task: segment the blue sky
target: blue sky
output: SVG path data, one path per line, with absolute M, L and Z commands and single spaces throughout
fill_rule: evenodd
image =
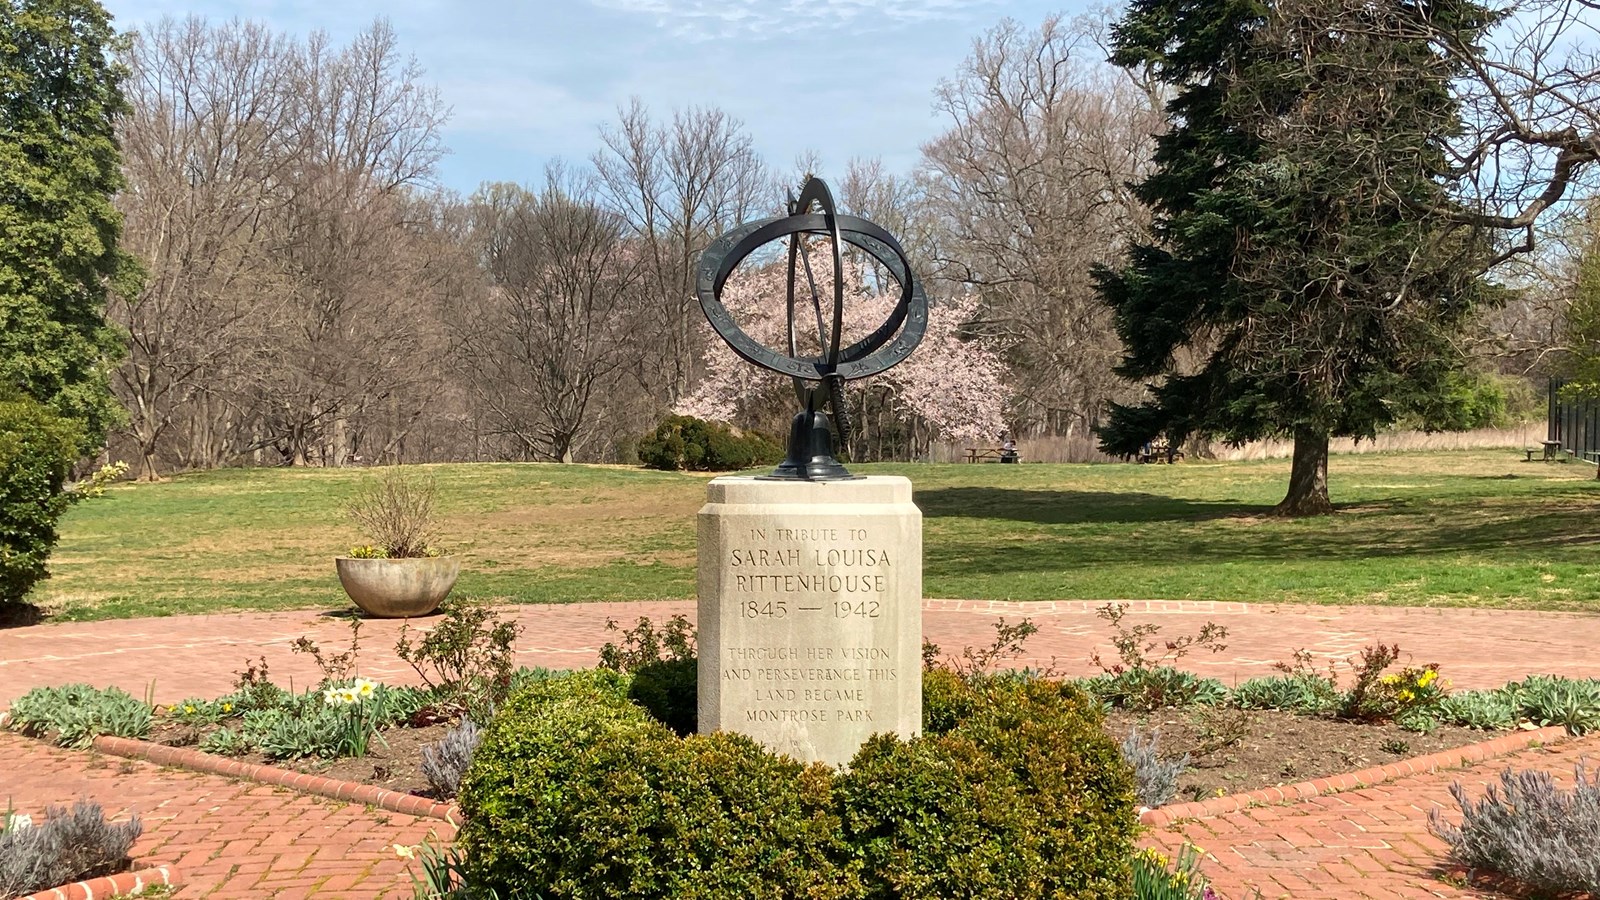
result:
M 214 20 L 247 17 L 300 36 L 319 28 L 341 41 L 383 15 L 393 24 L 405 51 L 416 57 L 453 111 L 444 136 L 452 152 L 441 165 L 440 181 L 465 193 L 486 180 L 540 181 L 547 159 L 582 162 L 599 147 L 598 126 L 616 120 L 616 109 L 637 94 L 658 118 L 668 118 L 674 107 L 714 105 L 743 120 L 765 160 L 784 173 L 808 149 L 820 153 L 823 175 L 840 176 L 850 157 L 881 157 L 890 169 L 906 173 L 916 164 L 920 146 L 945 128 L 931 107 L 939 79 L 953 77 L 975 38 L 1007 16 L 1033 27 L 1051 12 L 1079 13 L 1085 0 L 1049 3 L 1038 0 L 640 0 L 386 0 L 103 0 L 123 30 L 167 16 L 199 15 Z

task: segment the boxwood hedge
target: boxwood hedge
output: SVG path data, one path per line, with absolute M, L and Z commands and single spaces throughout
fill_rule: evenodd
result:
M 879 734 L 842 771 L 769 753 L 747 737 L 725 733 L 680 737 L 629 699 L 631 676 L 593 670 L 539 682 L 515 693 L 486 731 L 461 790 L 463 863 L 471 883 L 504 896 L 553 898 L 811 898 L 817 900 L 912 898 L 1078 898 L 1104 900 L 1130 897 L 1135 818 L 1132 777 L 1100 724 L 1097 706 L 1075 686 L 1014 676 L 968 678 L 938 670 L 925 676 L 925 734 L 910 740 Z

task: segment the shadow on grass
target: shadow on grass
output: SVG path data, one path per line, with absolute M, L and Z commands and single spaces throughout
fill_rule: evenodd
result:
M 927 543 L 926 558 L 930 574 L 958 571 L 965 575 L 1004 575 L 1053 572 L 1089 566 L 1140 563 L 1186 563 L 1355 561 L 1405 557 L 1478 555 L 1487 560 L 1526 559 L 1530 547 L 1554 550 L 1600 545 L 1600 505 L 1587 499 L 1555 505 L 1544 498 L 1504 504 L 1409 498 L 1371 499 L 1342 507 L 1343 513 L 1312 519 L 1270 518 L 1270 505 L 1191 501 L 1150 494 L 963 487 L 931 490 L 916 497 L 930 523 L 942 519 L 970 519 L 972 528 L 941 529 L 938 538 Z M 1083 526 L 1066 531 L 1030 528 L 1024 524 L 1007 527 L 1006 522 L 1053 526 Z
M 30 603 L 0 603 L 0 629 L 24 627 L 40 624 L 45 618 L 44 610 L 40 607 Z
M 927 517 L 956 517 L 1018 521 L 1052 525 L 1102 523 L 1191 522 L 1269 513 L 1272 507 L 1234 502 L 1212 502 L 1185 500 L 1151 493 L 1024 489 L 989 487 L 949 487 L 916 492 L 915 501 Z

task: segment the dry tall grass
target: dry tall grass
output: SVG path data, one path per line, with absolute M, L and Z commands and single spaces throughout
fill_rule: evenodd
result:
M 1437 451 L 1538 446 L 1546 431 L 1543 422 L 1532 422 L 1508 429 L 1487 428 L 1464 432 L 1427 433 L 1418 431 L 1399 431 L 1380 434 L 1375 440 L 1359 442 L 1346 438 L 1332 440 L 1329 451 L 1336 454 L 1405 451 Z M 1018 440 L 1018 449 L 1024 462 L 1072 463 L 1121 461 L 1099 451 L 1094 436 L 1075 435 Z M 1197 447 L 1186 447 L 1191 456 L 1224 460 L 1250 460 L 1290 458 L 1293 448 L 1292 440 L 1254 442 L 1235 448 L 1216 441 Z M 931 454 L 932 462 L 960 462 L 966 459 L 967 444 L 934 445 Z

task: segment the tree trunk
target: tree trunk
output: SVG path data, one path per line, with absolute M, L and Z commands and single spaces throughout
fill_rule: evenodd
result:
M 1326 432 L 1302 427 L 1296 429 L 1294 436 L 1294 449 L 1289 487 L 1286 496 L 1274 509 L 1275 514 L 1294 517 L 1331 514 L 1334 510 L 1328 496 L 1327 483 L 1327 466 L 1329 451 L 1329 437 Z
M 141 447 L 142 471 L 138 479 L 141 482 L 152 483 L 161 481 L 157 468 L 156 455 L 153 446 L 141 441 Z

